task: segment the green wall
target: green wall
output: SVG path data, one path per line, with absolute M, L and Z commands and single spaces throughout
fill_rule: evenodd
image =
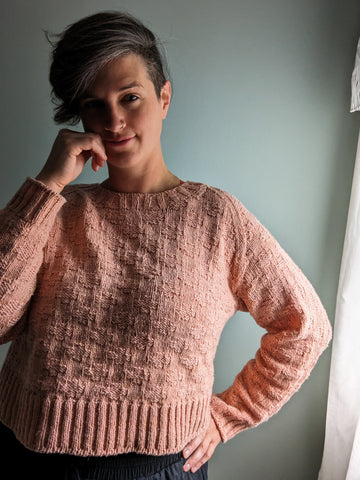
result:
M 140 18 L 165 41 L 173 82 L 174 96 L 163 134 L 163 149 L 169 169 L 185 180 L 200 181 L 227 190 L 239 198 L 273 234 L 313 283 L 333 321 L 337 286 L 359 124 L 358 114 L 349 114 L 351 75 L 360 28 L 360 5 L 358 0 L 197 0 L 134 0 L 130 1 L 60 0 L 3 0 L 0 4 L 0 40 L 1 172 L 0 207 L 5 204 L 27 176 L 36 176 L 45 161 L 58 129 L 53 123 L 48 81 L 49 51 L 42 29 L 57 32 L 80 17 L 105 9 L 124 9 Z M 255 429 L 242 433 L 216 450 L 209 469 L 211 480 L 309 480 L 317 478 L 322 452 L 330 355 L 330 347 L 318 363 L 310 378 L 279 414 Z M 232 382 L 236 374 L 257 349 L 262 332 L 248 315 L 239 313 L 229 321 L 223 333 L 216 358 L 215 391 L 222 391 Z M 88 168 L 78 181 L 99 182 L 106 173 L 94 174 Z M 0 350 L 1 362 L 8 348 L 4 345 Z

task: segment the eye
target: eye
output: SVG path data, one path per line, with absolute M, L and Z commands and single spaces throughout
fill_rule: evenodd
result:
M 90 101 L 85 101 L 81 106 L 82 109 L 87 109 L 85 110 L 92 109 L 98 109 L 103 107 L 103 102 L 102 102 L 99 100 L 88 100 Z
M 125 102 L 132 103 L 138 100 L 140 98 L 137 95 L 133 94 L 129 94 L 124 97 Z

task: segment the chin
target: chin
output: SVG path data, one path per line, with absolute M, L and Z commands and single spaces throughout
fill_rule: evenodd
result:
M 108 156 L 107 163 L 109 166 L 113 166 L 119 168 L 128 168 L 134 166 L 136 162 L 137 163 L 135 158 L 133 157 L 135 156 L 127 155 L 110 155 L 112 156 Z

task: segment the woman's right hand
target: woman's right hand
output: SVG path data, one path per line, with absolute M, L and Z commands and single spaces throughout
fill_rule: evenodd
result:
M 83 133 L 74 131 L 67 129 L 63 129 L 59 131 L 49 156 L 43 168 L 36 179 L 48 186 L 59 194 L 65 186 L 77 178 L 82 171 L 86 162 L 92 157 L 91 166 L 94 171 L 98 171 L 99 168 L 104 166 L 107 159 L 105 148 L 100 136 L 96 134 L 88 132 Z

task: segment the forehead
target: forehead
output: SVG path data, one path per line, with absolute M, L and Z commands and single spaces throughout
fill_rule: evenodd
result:
M 148 88 L 153 84 L 149 78 L 146 65 L 142 57 L 134 54 L 130 54 L 128 55 L 116 58 L 107 63 L 97 74 L 94 81 L 88 89 L 87 93 L 95 93 L 98 89 L 107 90 L 115 88 L 121 88 L 127 86 L 138 86 L 144 88 Z

